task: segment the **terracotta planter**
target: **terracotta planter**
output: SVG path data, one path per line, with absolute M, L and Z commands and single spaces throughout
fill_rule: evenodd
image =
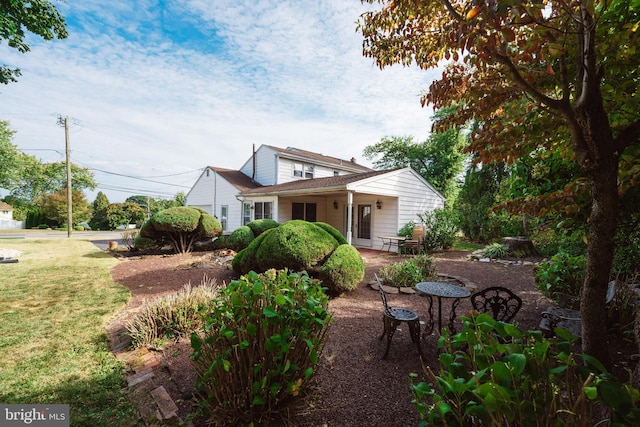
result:
M 108 244 L 108 248 L 109 250 L 113 250 L 117 248 L 118 244 L 118 242 L 116 241 L 109 241 Z

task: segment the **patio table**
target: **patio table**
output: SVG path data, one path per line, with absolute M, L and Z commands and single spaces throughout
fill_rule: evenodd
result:
M 421 282 L 415 285 L 416 291 L 422 296 L 428 298 L 429 302 L 428 311 L 429 321 L 424 332 L 425 335 L 432 333 L 434 325 L 432 305 L 433 307 L 433 297 L 436 297 L 438 301 L 438 334 L 442 329 L 442 298 L 453 299 L 449 319 L 448 328 L 451 333 L 455 333 L 454 321 L 456 317 L 456 310 L 461 298 L 468 298 L 472 293 L 466 288 L 448 283 L 438 282 Z
M 399 244 L 400 242 L 405 240 L 407 238 L 400 236 L 378 236 L 382 241 L 383 243 L 381 251 L 382 249 L 383 251 L 386 245 L 388 253 L 393 246 L 399 249 Z

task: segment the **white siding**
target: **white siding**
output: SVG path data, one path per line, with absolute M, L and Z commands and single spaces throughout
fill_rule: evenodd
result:
M 254 177 L 255 181 L 263 185 L 272 185 L 277 184 L 276 178 L 277 172 L 276 167 L 276 151 L 266 146 L 261 146 L 256 152 L 256 159 L 255 163 L 256 171 L 255 176 L 253 174 L 253 160 L 251 156 L 240 170 L 249 177 Z
M 381 235 L 396 235 L 400 228 L 410 221 L 420 221 L 416 214 L 444 207 L 444 198 L 415 173 L 408 169 L 403 169 L 395 173 L 385 174 L 382 179 L 375 179 L 366 180 L 355 186 L 358 193 L 373 193 L 381 196 L 370 196 L 374 210 L 374 223 L 372 232 L 376 238 L 373 248 L 380 248 L 382 243 L 377 237 Z M 382 208 L 378 210 L 375 206 L 375 201 L 379 199 L 382 203 Z
M 242 217 L 242 203 L 235 197 L 239 193 L 238 189 L 212 170 L 208 169 L 208 177 L 206 171 L 201 175 L 192 188 L 186 198 L 186 205 L 198 207 L 219 218 L 221 214 L 221 205 L 228 205 L 228 231 L 232 231 L 241 225 Z
M 206 211 L 211 214 L 213 214 L 213 206 L 215 183 L 215 172 L 208 167 L 201 175 L 189 192 L 186 197 L 186 205 L 198 207 Z

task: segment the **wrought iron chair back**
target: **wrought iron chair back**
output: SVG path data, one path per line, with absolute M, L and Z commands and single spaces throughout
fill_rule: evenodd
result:
M 489 287 L 471 295 L 471 302 L 474 309 L 481 312 L 490 314 L 495 320 L 505 322 L 510 322 L 515 316 L 522 306 L 522 299 L 508 289 L 503 287 Z
M 389 352 L 392 339 L 398 325 L 404 322 L 408 323 L 410 333 L 412 341 L 416 344 L 421 358 L 424 358 L 420 344 L 420 329 L 419 316 L 415 311 L 405 308 L 388 306 L 387 298 L 382 283 L 377 274 L 374 274 L 378 289 L 380 294 L 384 309 L 383 320 L 384 329 L 382 335 L 378 338 L 381 340 L 387 335 L 387 343 L 385 352 L 382 358 L 386 359 Z

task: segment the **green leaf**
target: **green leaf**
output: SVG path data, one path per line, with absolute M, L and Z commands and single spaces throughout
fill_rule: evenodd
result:
M 273 318 L 277 316 L 277 314 L 273 307 L 269 307 L 271 306 L 263 308 L 263 313 L 265 317 L 269 318 Z
M 512 354 L 505 357 L 509 364 L 512 369 L 514 375 L 519 376 L 524 370 L 526 366 L 526 357 L 524 354 L 516 353 L 517 354 Z
M 597 395 L 597 387 L 589 386 L 588 387 L 584 387 L 584 392 L 588 399 L 592 400 L 596 399 Z

